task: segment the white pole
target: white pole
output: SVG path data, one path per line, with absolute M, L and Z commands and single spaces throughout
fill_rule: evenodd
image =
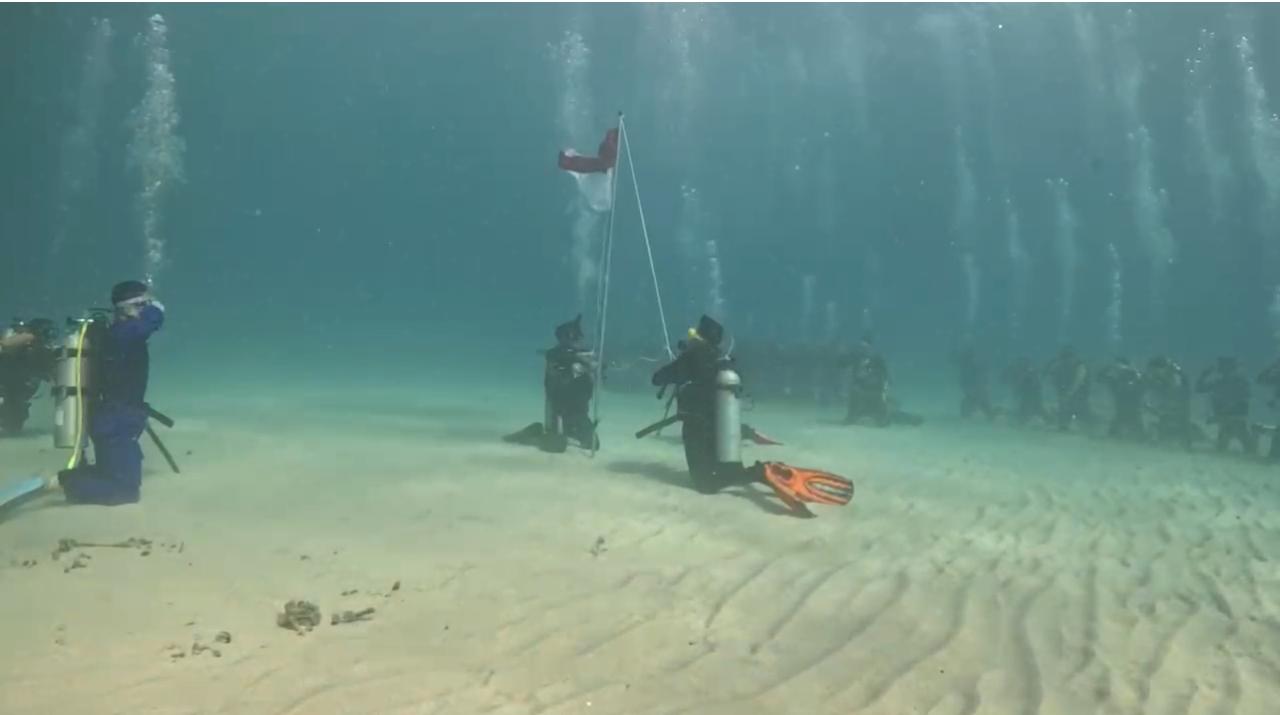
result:
M 615 165 L 611 179 L 611 193 L 608 226 L 602 250 L 602 263 L 600 280 L 598 286 L 598 295 L 597 346 L 593 396 L 592 415 L 593 422 L 599 423 L 599 407 L 605 356 L 605 341 L 607 326 L 607 315 L 614 227 L 616 212 L 616 200 L 618 177 L 618 163 L 615 159 Z M 621 140 L 622 113 L 618 114 L 620 142 Z M 591 452 L 595 455 L 595 445 L 593 440 Z

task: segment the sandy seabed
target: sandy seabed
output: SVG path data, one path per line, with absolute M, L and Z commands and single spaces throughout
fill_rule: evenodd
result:
M 64 507 L 56 498 L 29 504 L 0 519 L 0 714 L 397 713 L 800 715 L 827 713 L 970 715 L 1098 713 L 1273 715 L 1280 711 L 1280 466 L 938 419 L 919 429 L 852 429 L 834 425 L 835 412 L 762 407 L 749 420 L 787 446 L 747 449 L 747 457 L 836 470 L 857 482 L 854 503 L 805 520 L 786 516 L 763 491 L 703 496 L 688 489 L 676 433 L 638 443 L 630 434 L 661 414 L 647 396 L 606 396 L 602 453 L 551 455 L 497 441 L 539 415 L 538 395 L 451 384 L 446 390 L 369 389 L 356 394 L 275 386 L 270 393 L 218 389 L 166 405 L 181 422 L 164 436 L 184 469 L 173 476 L 149 444 L 143 503 L 120 508 Z M 53 469 L 63 456 L 40 433 L 0 444 L 3 478 Z M 290 598 L 312 601 L 323 611 L 323 623 L 305 636 L 277 627 L 276 615 Z M 78 548 L 51 558 L 61 538 L 97 543 L 147 538 L 146 548 Z M 330 626 L 332 612 L 376 608 L 370 621 Z

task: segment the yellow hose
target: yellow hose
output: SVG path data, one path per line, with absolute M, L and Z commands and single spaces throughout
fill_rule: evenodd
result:
M 89 325 L 89 321 L 83 321 L 78 336 L 76 349 L 77 355 L 75 389 L 77 423 L 76 428 L 76 436 L 72 454 L 66 468 L 71 470 L 76 468 L 82 456 L 85 415 L 84 410 L 84 403 L 82 387 L 84 360 L 84 347 L 86 335 Z

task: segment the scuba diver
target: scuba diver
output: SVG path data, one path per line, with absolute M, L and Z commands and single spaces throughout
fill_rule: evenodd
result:
M 1273 392 L 1272 398 L 1268 401 L 1268 406 L 1274 408 L 1280 405 L 1280 360 L 1279 358 L 1260 373 L 1257 379 L 1258 383 L 1271 388 Z M 1268 456 L 1271 461 L 1280 461 L 1280 432 L 1274 427 L 1269 430 L 1271 434 L 1271 441 Z
M 11 328 L 0 337 L 0 433 L 18 434 L 29 417 L 30 405 L 37 392 L 41 382 L 51 381 L 53 376 L 55 331 L 52 322 L 46 319 L 35 319 L 28 321 L 15 321 Z
M 962 417 L 969 418 L 976 412 L 980 412 L 990 421 L 998 415 L 991 402 L 987 366 L 981 362 L 974 347 L 966 340 L 953 356 L 953 361 L 957 367 L 962 395 L 960 411 Z
M 1216 365 L 1205 369 L 1198 378 L 1196 386 L 1197 392 L 1209 395 L 1213 418 L 1219 427 L 1215 446 L 1220 451 L 1225 451 L 1232 441 L 1238 441 L 1245 453 L 1251 455 L 1256 453 L 1256 436 L 1249 421 L 1250 384 L 1247 378 L 1239 372 L 1237 360 L 1232 357 L 1219 357 Z
M 890 425 L 890 408 L 888 399 L 889 377 L 887 365 L 883 357 L 874 351 L 870 339 L 864 337 L 855 347 L 851 356 L 851 378 L 849 396 L 845 424 L 854 424 L 863 419 L 869 418 L 879 427 Z
M 594 392 L 593 355 L 583 344 L 584 336 L 580 314 L 573 320 L 555 327 L 556 346 L 545 351 L 544 391 L 545 397 L 544 422 L 536 422 L 517 432 L 504 437 L 505 441 L 538 447 L 544 451 L 558 453 L 565 452 L 571 440 L 584 449 L 598 450 L 599 442 L 596 427 L 590 416 L 590 405 Z
M 1143 400 L 1146 385 L 1142 373 L 1126 358 L 1118 358 L 1114 363 L 1104 368 L 1099 376 L 1111 391 L 1115 413 L 1109 428 L 1109 436 L 1115 438 L 1131 437 L 1140 440 L 1145 440 L 1147 436 L 1142 414 Z
M 1040 373 L 1028 357 L 1021 357 L 1009 366 L 1004 375 L 1004 379 L 1013 392 L 1016 404 L 1013 415 L 1019 425 L 1025 425 L 1033 420 L 1046 421 L 1046 415 L 1043 396 L 1043 388 Z
M 851 367 L 848 406 L 844 424 L 854 424 L 869 418 L 875 426 L 884 427 L 894 424 L 920 425 L 924 418 L 897 410 L 893 406 L 889 396 L 890 377 L 886 361 L 873 348 L 869 338 L 863 337 L 853 350 L 849 360 Z
M 797 513 L 810 515 L 805 503 L 844 505 L 852 498 L 853 486 L 846 478 L 818 470 L 800 469 L 775 462 L 757 462 L 748 468 L 742 464 L 740 450 L 746 431 L 740 421 L 739 399 L 742 381 L 734 368 L 733 358 L 720 350 L 724 327 L 704 314 L 696 328 L 691 328 L 679 356 L 653 374 L 652 384 L 662 389 L 675 388 L 677 414 L 637 432 L 639 439 L 675 421 L 682 422 L 682 437 L 687 467 L 696 490 L 705 494 L 715 493 L 727 487 L 757 483 L 767 484 L 785 504 Z
M 1045 369 L 1057 393 L 1057 411 L 1058 427 L 1060 431 L 1068 431 L 1075 422 L 1092 423 L 1093 416 L 1090 404 L 1091 376 L 1088 365 L 1075 354 L 1074 349 L 1066 345 Z
M 3 354 L 5 350 L 15 350 L 26 347 L 35 341 L 35 336 L 29 332 L 25 333 L 19 333 L 12 329 L 0 336 L 0 354 Z
M 1154 437 L 1157 442 L 1177 441 L 1187 450 L 1191 450 L 1198 429 L 1191 420 L 1192 402 L 1191 386 L 1179 364 L 1165 357 L 1155 357 L 1149 360 L 1144 380 L 1148 409 L 1155 414 Z
M 138 281 L 124 281 L 114 286 L 111 293 L 114 315 L 108 326 L 95 320 L 90 324 L 94 353 L 88 426 L 96 464 L 79 463 L 58 473 L 57 482 L 71 503 L 111 506 L 139 502 L 143 454 L 137 441 L 146 428 L 150 410 L 145 400 L 149 374 L 149 339 L 165 322 L 164 307 L 150 293 L 146 284 Z
M 844 393 L 844 384 L 849 371 L 845 368 L 849 361 L 847 356 L 848 348 L 839 341 L 832 338 L 824 348 L 820 355 L 821 384 L 820 382 L 821 397 L 819 404 L 824 407 L 834 404 Z

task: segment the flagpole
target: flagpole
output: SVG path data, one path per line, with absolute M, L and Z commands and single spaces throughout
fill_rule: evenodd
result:
M 602 248 L 602 261 L 601 276 L 599 281 L 597 347 L 593 396 L 593 422 L 598 426 L 599 420 L 599 403 L 603 378 L 608 305 L 613 239 L 616 211 L 616 201 L 620 156 L 616 156 L 611 178 L 609 216 L 604 244 Z M 623 113 L 618 111 L 618 121 L 619 143 L 623 136 Z M 593 440 L 591 452 L 594 457 L 596 450 L 596 444 Z

